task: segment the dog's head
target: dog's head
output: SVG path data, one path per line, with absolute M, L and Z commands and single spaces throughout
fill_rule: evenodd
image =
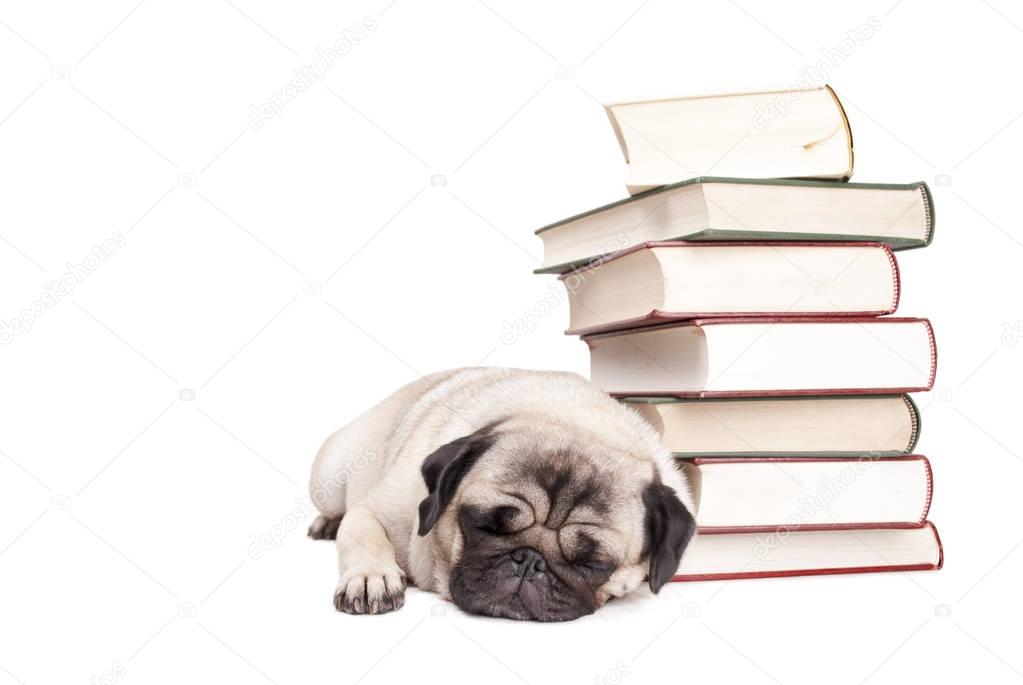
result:
M 523 426 L 491 426 L 441 446 L 426 459 L 421 470 L 429 493 L 419 506 L 419 535 L 435 535 L 450 564 L 449 591 L 454 602 L 468 612 L 522 620 L 567 621 L 591 613 L 609 599 L 629 592 L 646 578 L 655 593 L 672 577 L 696 526 L 692 515 L 671 487 L 663 483 L 650 456 L 622 452 L 622 447 L 605 444 L 595 436 L 580 437 Z

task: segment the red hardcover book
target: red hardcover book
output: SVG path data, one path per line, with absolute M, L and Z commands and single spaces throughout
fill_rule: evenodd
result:
M 673 581 L 723 580 L 898 571 L 920 571 L 941 569 L 944 559 L 941 541 L 933 522 L 926 521 L 923 526 L 912 528 L 892 528 L 876 527 L 859 529 L 750 531 L 700 533 L 692 539 Z
M 751 317 L 707 319 L 584 337 L 591 354 L 591 379 L 607 392 L 620 397 L 665 396 L 703 398 L 722 397 L 887 394 L 928 390 L 933 386 L 937 360 L 933 330 L 927 319 L 891 317 L 879 318 L 847 318 Z
M 766 316 L 872 316 L 894 313 L 900 297 L 900 276 L 893 250 L 879 242 L 768 242 L 650 242 L 637 245 L 560 277 L 567 290 L 570 309 L 569 334 L 584 335 L 675 321 L 703 318 Z

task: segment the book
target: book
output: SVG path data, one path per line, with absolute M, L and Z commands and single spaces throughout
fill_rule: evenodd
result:
M 933 524 L 929 521 L 919 528 L 885 528 L 803 531 L 709 533 L 697 534 L 690 543 L 673 581 L 717 580 L 872 572 L 937 570 L 943 566 L 943 551 L 939 535 Z
M 899 306 L 901 282 L 895 251 L 928 246 L 934 238 L 936 212 L 926 183 L 850 183 L 855 155 L 848 117 L 836 93 L 829 86 L 615 102 L 604 106 L 626 162 L 628 197 L 537 229 L 545 254 L 537 273 L 559 273 L 571 311 L 567 334 L 580 336 L 590 350 L 591 380 L 653 426 L 692 488 L 698 529 L 673 580 L 683 581 L 940 569 L 943 564 L 942 542 L 928 516 L 934 487 L 930 462 L 914 452 L 921 428 L 920 413 L 908 393 L 932 389 L 938 364 L 934 333 L 927 319 L 891 316 Z
M 716 173 L 723 175 L 737 174 L 758 178 L 817 178 L 847 180 L 853 173 L 854 160 L 852 135 L 844 109 L 833 89 L 825 87 L 803 90 L 792 89 L 625 101 L 604 105 L 627 164 L 627 188 L 632 194 L 694 176 Z
M 621 400 L 638 413 L 659 432 L 666 447 L 676 456 L 762 456 L 811 454 L 831 456 L 895 456 L 912 452 L 920 432 L 919 412 L 909 395 L 882 395 L 751 398 L 693 400 L 657 397 L 649 398 L 626 398 Z
M 567 290 L 570 307 L 570 334 L 582 334 L 695 318 L 753 315 L 849 315 L 870 316 L 895 312 L 900 294 L 898 265 L 891 249 L 881 243 L 805 243 L 759 242 L 712 243 L 686 242 L 653 242 L 640 244 L 560 277 Z
M 698 506 L 697 523 L 701 532 L 756 531 L 886 527 L 920 527 L 926 521 L 933 489 L 931 469 L 926 457 L 915 455 L 896 457 L 698 457 L 682 461 L 679 467 L 685 472 Z
M 705 319 L 635 330 L 584 336 L 591 355 L 591 380 L 605 391 L 620 396 L 738 397 L 748 396 L 844 394 L 891 394 L 931 389 L 936 369 L 936 349 L 930 321 L 912 318 L 824 318 L 758 317 Z
M 839 183 L 820 181 L 708 177 L 699 177 L 654 190 L 586 212 L 538 229 L 536 233 L 544 243 L 544 260 L 536 273 L 563 273 L 607 255 L 644 242 L 676 240 L 703 241 L 743 240 L 846 241 L 884 242 L 894 250 L 926 246 L 933 238 L 934 212 L 930 192 L 925 183 L 895 184 Z

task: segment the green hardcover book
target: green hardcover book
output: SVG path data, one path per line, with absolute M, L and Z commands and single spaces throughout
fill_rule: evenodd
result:
M 627 398 L 620 400 L 635 410 L 660 433 L 666 447 L 677 457 L 749 456 L 756 457 L 813 455 L 818 456 L 853 457 L 859 456 L 888 457 L 913 453 L 920 434 L 921 422 L 919 411 L 908 394 L 890 395 L 779 397 L 683 400 L 671 398 Z
M 930 191 L 925 183 L 883 184 L 826 181 L 700 177 L 655 189 L 544 227 L 535 232 L 544 242 L 544 263 L 535 273 L 565 273 L 607 255 L 644 242 L 676 240 L 701 241 L 789 240 L 794 241 L 868 241 L 885 243 L 895 250 L 923 247 L 931 242 L 934 229 L 934 209 Z

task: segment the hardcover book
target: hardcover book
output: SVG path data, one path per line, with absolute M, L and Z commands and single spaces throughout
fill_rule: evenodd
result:
M 591 380 L 609 393 L 621 396 L 733 397 L 838 394 L 889 394 L 929 390 L 934 383 L 937 355 L 932 328 L 928 320 L 912 318 L 853 318 L 805 319 L 785 317 L 703 319 L 642 329 L 594 335 L 583 338 L 591 350 Z
M 910 528 L 924 525 L 930 506 L 933 488 L 931 468 L 926 458 L 917 455 L 885 458 L 877 457 L 840 458 L 819 456 L 809 457 L 698 457 L 682 461 L 679 467 L 685 472 L 698 504 L 697 523 L 701 532 L 797 530 L 851 528 Z
M 665 446 L 677 457 L 713 456 L 757 456 L 802 455 L 847 456 L 895 456 L 912 452 L 920 432 L 919 412 L 909 395 L 890 395 L 745 398 L 692 400 L 662 397 L 624 398 L 623 402 L 636 411 L 661 434 Z
M 795 91 L 791 89 L 628 101 L 608 104 L 605 108 L 627 163 L 627 186 L 631 194 L 691 177 L 712 173 L 745 175 L 756 178 L 817 178 L 847 180 L 853 173 L 853 140 L 846 114 L 837 96 L 829 86 Z
M 900 291 L 899 272 L 893 252 L 883 243 L 800 243 L 766 242 L 739 243 L 655 242 L 636 246 L 561 277 L 566 287 L 570 308 L 570 334 L 583 334 L 697 318 L 758 315 L 863 316 L 889 314 L 897 309 Z
M 599 258 L 643 242 L 681 240 L 695 241 L 752 240 L 821 241 L 859 241 L 882 242 L 897 250 L 926 246 L 933 237 L 934 213 L 930 191 L 923 182 L 907 184 L 879 184 L 713 177 L 699 177 L 660 188 L 549 225 L 535 231 L 544 243 L 544 261 L 536 273 L 564 273 Z
M 894 571 L 939 570 L 943 564 L 943 550 L 936 528 L 929 521 L 919 528 L 887 528 L 761 532 L 704 533 L 693 537 L 673 581 L 719 580 Z

